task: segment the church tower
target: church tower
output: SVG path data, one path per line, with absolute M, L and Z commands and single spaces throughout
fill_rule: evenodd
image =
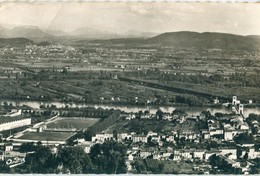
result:
M 239 114 L 243 115 L 243 104 L 239 104 Z
M 233 106 L 237 104 L 237 96 L 233 96 L 232 104 Z

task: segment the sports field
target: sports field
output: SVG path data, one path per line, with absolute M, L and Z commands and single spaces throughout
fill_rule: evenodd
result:
M 75 117 L 59 117 L 52 122 L 47 125 L 48 128 L 75 128 L 79 130 L 80 129 L 86 129 L 94 124 L 100 120 L 99 118 L 95 118 Z
M 32 140 L 43 141 L 64 141 L 71 137 L 71 136 L 75 135 L 75 133 L 63 132 L 28 132 L 26 133 L 22 136 L 17 139 L 21 139 Z

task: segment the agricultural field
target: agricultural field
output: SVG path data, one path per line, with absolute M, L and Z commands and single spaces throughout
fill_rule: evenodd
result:
M 85 129 L 91 126 L 100 120 L 99 118 L 95 118 L 77 117 L 59 117 L 52 122 L 47 125 L 48 128 L 75 128 L 79 130 L 80 129 Z
M 27 133 L 26 133 L 22 136 L 17 139 L 21 139 L 30 140 L 45 141 L 64 141 L 68 139 L 72 136 L 76 134 L 75 133 L 63 132 L 29 132 Z
M 35 82 L 36 81 L 30 82 L 32 81 L 22 81 L 12 80 L 8 80 L 4 79 L 6 80 L 0 80 L 0 92 L 1 90 L 0 96 L 3 98 L 14 99 L 12 98 L 18 99 L 37 100 L 40 98 L 38 97 L 44 97 L 44 99 L 53 99 L 58 98 L 61 96 L 60 95 L 53 92 L 47 91 L 34 86 Z
M 122 81 L 118 80 L 104 80 L 90 79 L 86 78 L 81 80 L 77 79 L 65 80 L 57 80 L 55 85 L 52 81 L 41 81 L 38 89 L 44 90 L 47 92 L 58 94 L 64 94 L 60 96 L 63 97 L 66 95 L 70 96 L 72 94 L 78 95 L 75 97 L 83 97 L 87 103 L 108 103 L 129 104 L 135 104 L 135 97 L 138 97 L 138 102 L 142 102 L 144 104 L 147 100 L 154 101 L 158 96 L 163 97 L 168 96 L 172 97 L 176 94 L 173 92 L 165 92 L 159 89 L 154 89 L 149 87 L 145 87 Z M 82 98 L 77 98 L 80 99 Z
M 214 81 L 214 84 L 203 83 L 203 84 L 199 83 L 195 83 L 182 81 L 171 81 L 173 80 L 167 81 L 163 80 L 159 78 L 136 79 L 134 78 L 131 80 L 135 80 L 140 83 L 140 82 L 145 83 L 151 83 L 158 84 L 171 87 L 174 88 L 180 89 L 184 89 L 188 91 L 192 91 L 194 93 L 190 93 L 197 96 L 201 93 L 205 93 L 209 96 L 218 97 L 224 97 L 226 98 L 234 96 L 232 95 L 236 95 L 238 96 L 242 99 L 248 101 L 248 99 L 254 99 L 252 100 L 259 98 L 259 94 L 257 94 L 259 91 L 259 87 L 240 86 L 241 83 L 237 83 L 224 81 Z M 145 88 L 149 86 L 143 84 L 142 86 Z M 158 91 L 162 88 L 157 88 Z M 171 92 L 172 91 L 167 91 L 167 93 Z M 178 93 L 176 90 L 175 94 Z
M 148 49 L 141 49 L 135 46 L 113 45 L 109 46 L 106 42 L 92 45 L 83 43 L 68 42 L 66 46 L 30 46 L 32 52 L 21 54 L 24 49 L 23 47 L 2 55 L 7 60 L 0 63 L 0 98 L 5 99 L 31 100 L 42 101 L 56 101 L 86 103 L 92 104 L 137 105 L 166 105 L 170 106 L 182 104 L 192 106 L 206 106 L 212 104 L 214 99 L 218 97 L 221 103 L 226 103 L 226 100 L 234 95 L 238 96 L 243 103 L 253 100 L 254 103 L 259 103 L 260 96 L 259 92 L 260 88 L 258 53 L 250 56 L 246 60 L 244 57 L 249 53 L 241 51 L 236 51 L 228 52 L 224 50 L 213 51 L 201 49 L 193 49 L 189 50 L 183 49 L 163 48 L 159 48 L 147 45 Z M 49 52 L 54 47 L 62 52 L 57 53 Z M 177 96 L 185 97 L 185 101 L 181 101 Z M 143 44 L 138 46 L 142 48 Z

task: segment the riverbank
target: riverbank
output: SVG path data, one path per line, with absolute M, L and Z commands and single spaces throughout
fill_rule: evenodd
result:
M 214 114 L 217 112 L 224 113 L 232 113 L 232 108 L 231 108 L 224 106 L 205 106 L 201 107 L 189 106 L 170 106 L 152 105 L 154 106 L 148 105 L 144 106 L 136 105 L 118 105 L 96 104 L 88 104 L 80 103 L 82 104 L 72 103 L 64 103 L 56 101 L 45 102 L 33 101 L 16 101 L 4 100 L 0 100 L 1 105 L 2 104 L 6 101 L 9 105 L 11 103 L 15 106 L 24 106 L 22 105 L 28 106 L 35 109 L 39 109 L 41 107 L 47 107 L 54 106 L 57 108 L 79 108 L 90 107 L 108 109 L 118 109 L 125 112 L 129 113 L 132 112 L 136 112 L 148 110 L 152 113 L 156 113 L 156 111 L 160 109 L 164 112 L 171 113 L 176 109 L 181 109 L 185 111 L 190 115 L 198 115 L 203 111 L 209 111 Z M 255 106 L 256 107 L 245 106 L 244 109 L 244 115 L 247 116 L 251 113 L 260 114 L 260 108 Z

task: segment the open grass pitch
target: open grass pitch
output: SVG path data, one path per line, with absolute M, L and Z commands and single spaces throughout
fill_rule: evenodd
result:
M 73 117 L 59 117 L 52 122 L 47 125 L 48 128 L 71 128 L 82 129 L 86 129 L 91 126 L 95 123 L 99 121 L 100 120 L 99 118 L 95 118 Z
M 75 135 L 75 133 L 63 132 L 29 132 L 27 133 L 26 133 L 22 136 L 18 138 L 21 139 L 32 140 L 45 141 L 65 141 L 71 137 L 71 136 Z

